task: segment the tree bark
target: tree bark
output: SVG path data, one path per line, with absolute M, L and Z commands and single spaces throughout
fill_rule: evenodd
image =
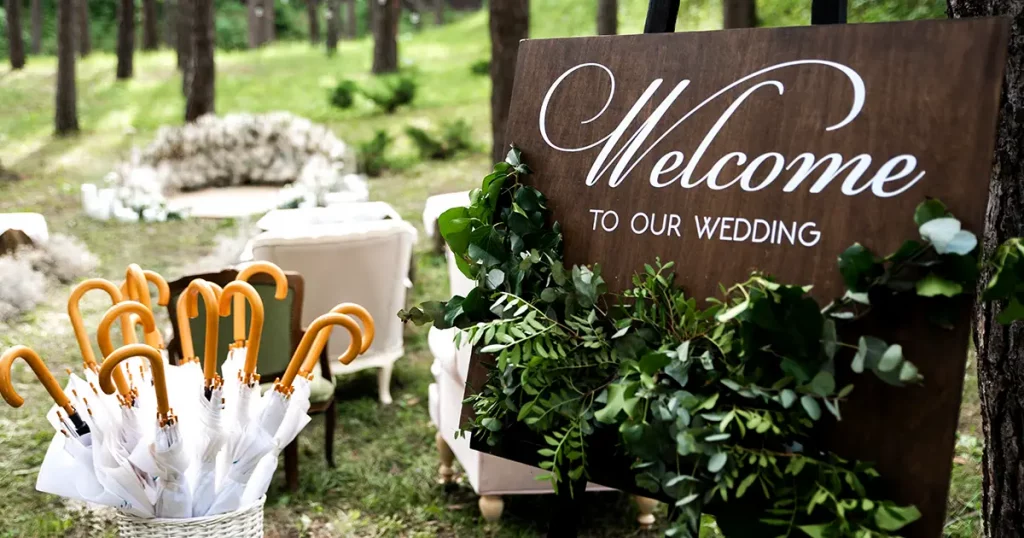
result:
M 159 47 L 159 35 L 156 0 L 142 0 L 143 24 L 142 49 L 148 51 L 157 50 Z
M 186 107 L 185 120 L 191 122 L 205 114 L 214 114 L 214 80 L 215 75 L 214 52 L 214 19 L 213 0 L 191 0 L 190 4 L 194 7 L 192 15 L 192 62 L 190 84 L 186 97 Z
M 728 29 L 733 28 L 751 28 L 757 26 L 756 4 L 755 0 L 723 0 L 723 12 L 724 28 Z
M 618 11 L 618 0 L 598 0 L 597 21 L 597 31 L 598 35 L 613 35 L 617 34 Z M 727 2 L 730 0 L 724 0 Z
M 20 16 L 21 6 L 21 0 L 6 0 L 6 10 L 7 28 L 9 43 L 9 56 L 12 68 L 15 70 L 23 68 L 25 64 L 25 53 Z
M 77 115 L 76 98 L 74 24 L 74 15 L 76 8 L 76 0 L 59 0 L 58 6 L 57 35 L 57 50 L 58 60 L 55 111 L 55 130 L 58 135 L 66 135 L 79 131 Z
M 30 47 L 31 53 L 37 55 L 41 53 L 42 27 L 42 17 L 41 0 L 31 0 L 31 42 Z
M 373 16 L 372 23 L 374 39 L 374 51 L 372 69 L 372 73 L 377 74 L 391 73 L 398 71 L 398 55 L 397 34 L 400 5 L 399 0 L 370 0 L 373 7 Z
M 519 41 L 528 38 L 529 28 L 529 0 L 503 0 L 489 2 L 490 18 L 491 54 L 490 73 L 492 85 L 491 110 L 492 133 L 493 137 L 492 158 L 494 162 L 502 161 L 508 149 L 505 140 L 505 133 L 515 74 Z
M 321 39 L 320 33 L 319 14 L 319 0 L 306 0 L 307 14 L 309 22 L 309 34 L 311 43 L 315 45 L 319 43 Z
M 174 0 L 164 0 L 163 7 L 163 15 L 165 24 L 165 28 L 163 34 L 166 45 L 177 50 L 177 7 Z
M 90 21 L 88 5 L 88 0 L 76 0 L 75 5 L 74 24 L 77 28 L 76 38 L 79 55 L 83 57 L 88 56 L 91 52 L 91 44 Z
M 264 15 L 263 0 L 248 0 L 247 5 L 248 45 L 250 49 L 259 47 L 262 43 L 262 29 L 263 31 L 262 18 Z
M 135 33 L 135 9 L 134 0 L 120 0 L 118 4 L 118 20 L 119 18 L 117 41 L 117 61 L 116 78 L 121 79 L 127 79 L 132 77 Z
M 985 443 L 983 462 L 983 511 L 985 534 L 988 538 L 1018 538 L 1024 535 L 1024 373 L 1024 322 L 1003 326 L 995 320 L 1000 305 L 984 305 L 979 301 L 975 313 L 974 337 L 978 361 L 978 379 Z M 996 246 L 1006 239 L 1024 235 L 1024 157 L 1020 150 L 1024 137 L 1024 6 L 1024 0 L 948 0 L 947 13 L 952 18 L 1007 15 L 1012 16 L 1012 27 L 1001 104 L 985 227 L 981 242 L 985 259 L 992 254 Z M 991 275 L 986 271 L 978 283 L 988 282 Z
M 262 19 L 263 25 L 261 35 L 261 45 L 269 43 L 276 39 L 276 30 L 275 26 L 276 22 L 275 1 L 273 0 L 263 0 L 264 10 L 264 15 Z
M 192 69 L 192 21 L 194 10 L 193 0 L 177 0 L 177 23 L 176 27 L 177 47 L 177 56 L 178 66 L 182 73 L 182 94 L 187 96 Z
M 356 38 L 357 33 L 356 0 L 344 0 L 346 4 L 346 15 L 345 19 L 346 35 L 350 40 Z
M 434 19 L 435 25 L 439 26 L 444 24 L 445 18 L 445 0 L 434 0 Z
M 327 6 L 327 12 L 326 19 L 327 25 L 326 46 L 328 56 L 334 55 L 337 49 L 340 22 L 339 18 L 340 4 L 340 0 L 326 0 Z

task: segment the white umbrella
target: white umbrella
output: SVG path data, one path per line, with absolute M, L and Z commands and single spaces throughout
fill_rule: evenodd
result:
M 149 360 L 156 402 L 156 426 L 154 439 L 148 448 L 156 467 L 156 491 L 154 511 L 156 517 L 173 518 L 186 518 L 192 515 L 192 491 L 184 475 L 192 458 L 186 445 L 182 442 L 177 419 L 169 405 L 163 355 L 151 346 L 140 344 L 128 344 L 118 349 L 108 356 L 101 367 L 100 376 L 101 387 L 107 394 L 115 392 L 115 385 L 112 378 L 120 363 L 134 357 L 141 357 Z

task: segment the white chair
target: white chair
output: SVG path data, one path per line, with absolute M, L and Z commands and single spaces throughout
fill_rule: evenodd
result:
M 388 219 L 401 220 L 400 216 L 392 206 L 384 202 L 375 201 L 373 202 L 352 202 L 335 204 L 327 207 L 294 209 L 278 209 L 270 211 L 257 222 L 257 227 L 263 231 L 269 231 L 292 227 L 304 227 L 314 225 L 322 225 L 337 224 L 349 222 L 383 220 Z
M 424 229 L 427 237 L 431 239 L 438 253 L 443 249 L 443 241 L 437 228 L 437 220 L 442 213 L 451 208 L 463 206 L 468 206 L 470 203 L 469 191 L 464 191 L 460 192 L 448 193 L 428 197 L 425 204 L 422 216 Z
M 37 245 L 46 243 L 49 238 L 48 226 L 44 216 L 37 213 L 0 213 L 0 234 L 10 229 L 15 229 L 23 232 Z
M 441 330 L 431 328 L 428 337 L 428 346 L 435 359 L 431 369 L 435 382 L 429 386 L 430 418 L 437 428 L 436 443 L 441 459 L 439 472 L 441 483 L 451 483 L 454 476 L 452 465 L 454 458 L 458 460 L 471 486 L 479 496 L 478 506 L 484 518 L 493 522 L 500 519 L 504 504 L 501 496 L 525 494 L 551 494 L 553 490 L 549 482 L 535 479 L 545 471 L 526 465 L 473 450 L 466 436 L 455 438 L 459 426 L 471 354 L 469 346 L 456 347 L 454 343 L 455 329 Z M 445 248 L 448 264 L 449 282 L 452 295 L 464 296 L 474 287 L 474 283 L 459 272 L 450 249 Z M 652 513 L 657 502 L 643 497 L 635 497 L 640 513 L 638 520 L 644 528 L 651 526 L 656 521 Z M 612 491 L 606 487 L 591 483 L 587 487 L 587 492 Z
M 283 269 L 299 272 L 305 277 L 306 291 L 301 323 L 305 326 L 341 302 L 353 302 L 365 306 L 375 320 L 376 337 L 368 352 L 347 365 L 331 360 L 332 374 L 343 375 L 369 368 L 378 368 L 379 398 L 382 404 L 391 404 L 390 381 L 394 362 L 404 354 L 403 326 L 395 314 L 405 306 L 411 256 L 417 233 L 414 227 L 404 220 L 381 220 L 281 228 L 262 233 L 251 241 L 253 259 L 273 262 Z M 333 358 L 339 355 L 348 347 L 349 337 L 347 330 L 335 328 L 328 343 L 328 352 Z

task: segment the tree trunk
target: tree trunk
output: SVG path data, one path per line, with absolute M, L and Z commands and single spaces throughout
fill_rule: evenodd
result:
M 163 33 L 165 42 L 167 46 L 177 49 L 177 9 L 174 0 L 164 0 L 163 7 L 163 15 L 165 24 L 165 28 Z
M 435 25 L 439 26 L 444 24 L 445 16 L 445 0 L 434 0 L 434 5 Z
M 346 36 L 350 39 L 355 39 L 357 34 L 357 27 L 356 6 L 355 4 L 356 0 L 345 0 L 347 10 L 345 19 L 346 31 Z
M 30 49 L 33 54 L 37 55 L 41 53 L 42 27 L 42 17 L 41 0 L 31 0 L 31 42 Z
M 247 5 L 248 45 L 250 49 L 259 47 L 262 43 L 262 33 L 263 27 L 262 22 L 262 18 L 264 14 L 263 4 L 263 0 L 248 0 Z
M 119 19 L 117 41 L 117 61 L 116 78 L 121 79 L 127 79 L 132 77 L 133 71 L 133 61 L 135 26 L 135 9 L 134 0 L 119 0 L 118 19 Z
M 58 8 L 57 33 L 57 52 L 58 58 L 55 115 L 55 130 L 58 135 L 65 135 L 79 131 L 77 115 L 76 100 L 74 24 L 74 14 L 76 10 L 76 0 L 59 0 Z
M 75 6 L 76 12 L 74 15 L 74 23 L 77 27 L 77 32 L 76 36 L 79 55 L 83 57 L 88 56 L 91 52 L 90 16 L 89 18 L 88 0 L 75 0 Z
M 326 41 L 327 53 L 329 56 L 334 55 L 337 49 L 340 22 L 339 18 L 340 4 L 340 0 L 326 0 L 327 8 L 327 30 Z
M 597 19 L 597 31 L 598 35 L 613 35 L 617 34 L 618 11 L 618 0 L 598 0 Z M 724 0 L 727 2 L 730 0 Z
M 757 26 L 756 4 L 755 0 L 723 0 L 723 12 L 724 28 L 728 29 L 733 28 L 752 28 Z
M 276 37 L 275 23 L 276 24 L 275 0 L 263 0 L 264 14 L 262 19 L 263 25 L 261 35 L 261 45 L 272 42 Z
M 24 67 L 25 63 L 25 53 L 20 16 L 21 6 L 21 0 L 6 0 L 6 11 L 7 27 L 9 43 L 9 55 L 12 68 L 16 70 Z
M 373 7 L 373 13 L 372 24 L 374 40 L 374 47 L 372 73 L 379 74 L 396 72 L 398 68 L 398 55 L 397 34 L 400 5 L 399 0 L 370 0 Z
M 311 43 L 315 45 L 319 43 L 321 38 L 320 34 L 319 13 L 319 0 L 306 0 L 307 14 L 309 22 L 309 34 Z
M 159 47 L 159 35 L 156 0 L 142 0 L 143 24 L 142 49 L 148 51 L 157 50 Z
M 192 15 L 192 63 L 190 83 L 186 97 L 186 107 L 185 120 L 191 122 L 205 114 L 214 114 L 214 79 L 215 75 L 214 54 L 214 17 L 213 0 L 191 0 L 190 4 L 194 7 Z
M 1018 538 L 1024 535 L 1024 384 L 1020 381 L 1024 366 L 1024 322 L 1004 327 L 995 320 L 1000 305 L 979 305 L 975 311 L 974 339 L 978 360 L 978 379 L 985 443 L 983 462 L 983 511 L 985 534 L 988 538 Z M 1024 0 L 948 0 L 947 13 L 954 18 L 1007 15 L 1012 16 L 1012 27 L 1004 82 L 984 234 L 981 240 L 984 257 L 992 255 L 996 246 L 1007 238 L 1024 236 L 1024 158 L 1020 150 L 1024 134 Z M 979 282 L 988 282 L 990 275 L 986 270 Z
M 182 72 L 182 94 L 187 96 L 192 69 L 192 21 L 194 10 L 193 0 L 177 0 L 177 23 L 176 27 L 177 45 L 177 55 L 178 67 Z
M 493 1 L 489 2 L 490 18 L 491 53 L 490 72 L 492 85 L 491 108 L 492 136 L 493 134 L 492 161 L 498 162 L 503 160 L 508 148 L 505 142 L 505 133 L 515 74 L 519 41 L 528 38 L 529 28 L 529 0 L 509 0 Z

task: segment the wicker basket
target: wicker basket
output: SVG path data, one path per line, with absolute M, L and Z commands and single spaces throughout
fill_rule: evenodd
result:
M 120 538 L 263 538 L 263 510 L 266 497 L 264 496 L 248 507 L 228 513 L 213 516 L 179 519 L 152 518 L 148 519 L 136 517 L 119 511 L 117 517 Z

